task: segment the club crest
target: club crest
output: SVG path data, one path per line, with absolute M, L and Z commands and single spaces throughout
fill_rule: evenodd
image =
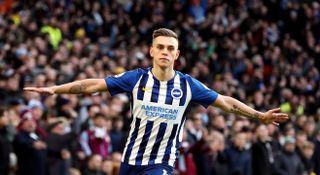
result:
M 182 97 L 183 93 L 181 89 L 177 88 L 173 88 L 171 92 L 171 96 L 176 99 L 180 99 Z

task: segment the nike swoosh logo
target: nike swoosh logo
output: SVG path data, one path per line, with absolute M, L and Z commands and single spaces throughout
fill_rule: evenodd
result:
M 153 89 L 151 88 L 142 87 L 142 91 L 151 91 Z

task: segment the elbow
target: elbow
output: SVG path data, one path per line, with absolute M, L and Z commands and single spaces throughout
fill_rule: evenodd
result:
M 231 107 L 225 106 L 224 105 L 221 109 L 225 112 L 227 113 L 231 113 L 232 112 Z
M 226 96 L 222 95 L 219 95 L 219 96 L 216 102 L 215 101 L 215 106 L 221 109 L 225 112 L 230 113 L 232 109 L 232 107 L 230 103 L 230 101 L 229 103 L 231 97 Z

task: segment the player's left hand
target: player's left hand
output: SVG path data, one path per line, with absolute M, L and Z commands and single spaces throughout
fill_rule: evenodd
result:
M 260 117 L 259 120 L 265 124 L 269 124 L 271 123 L 277 125 L 279 125 L 279 122 L 283 122 L 289 119 L 288 114 L 282 113 L 280 112 L 280 108 L 274 108 L 276 109 L 272 109 L 262 114 L 264 115 Z

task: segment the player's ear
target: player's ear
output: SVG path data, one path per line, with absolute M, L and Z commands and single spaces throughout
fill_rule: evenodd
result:
M 154 53 L 153 48 L 151 45 L 149 52 L 151 57 L 153 57 L 153 51 Z
M 176 61 L 178 59 L 180 52 L 180 50 L 177 50 L 176 56 L 175 59 Z

